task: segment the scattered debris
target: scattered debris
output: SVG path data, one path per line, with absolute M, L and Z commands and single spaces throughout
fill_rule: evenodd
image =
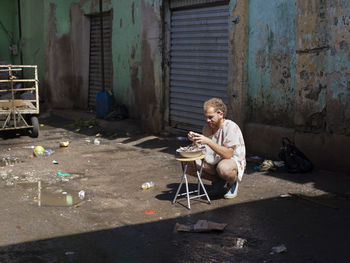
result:
M 79 198 L 83 200 L 85 197 L 85 191 L 83 190 L 79 191 L 78 194 Z
M 272 160 L 264 160 L 262 164 L 261 163 L 259 171 L 271 171 L 269 170 L 275 171 L 276 169 Z
M 40 156 L 44 155 L 44 151 L 45 151 L 44 147 L 40 146 L 37 146 L 35 147 L 33 152 L 34 156 Z
M 68 251 L 64 253 L 66 254 L 64 255 L 68 255 L 66 256 L 70 255 L 74 255 L 76 253 L 72 251 Z
M 69 141 L 61 141 L 60 143 L 59 141 L 59 146 L 62 147 L 68 147 L 69 143 Z
M 240 249 L 246 246 L 247 242 L 247 240 L 242 238 L 234 238 L 234 242 L 232 243 L 234 243 L 234 247 Z
M 2 160 L 0 162 L 0 166 L 2 167 L 10 165 L 11 166 L 20 162 L 20 159 L 17 157 L 4 157 L 6 158 L 2 158 Z
M 250 156 L 249 158 L 256 160 L 262 160 L 262 157 L 258 156 Z
M 29 146 L 24 146 L 21 148 L 26 149 L 33 149 L 36 147 L 33 145 Z
M 280 197 L 284 198 L 291 197 L 291 195 L 289 194 L 281 194 Z
M 155 211 L 151 210 L 147 210 L 146 209 L 145 214 L 155 214 Z
M 47 156 L 49 156 L 53 154 L 54 152 L 55 154 L 55 151 L 51 149 L 45 149 L 44 151 L 44 155 Z
M 55 164 L 60 164 L 55 160 L 53 160 L 52 163 Z
M 96 118 L 91 118 L 93 119 L 87 120 L 79 119 L 77 120 L 73 123 L 66 126 L 67 127 L 73 129 L 77 131 L 80 131 L 81 129 L 88 128 L 90 126 L 96 127 L 98 126 L 98 122 L 97 122 Z
M 99 139 L 96 138 L 94 141 L 95 146 L 96 145 L 100 145 L 100 143 L 101 143 Z
M 271 254 L 278 253 L 288 252 L 287 251 L 287 249 L 285 245 L 283 244 L 281 244 L 281 245 L 273 247 L 272 246 L 272 250 Z
M 249 162 L 256 163 L 261 163 L 263 160 L 263 158 L 259 156 L 249 156 L 247 158 L 246 156 L 246 160 Z
M 174 230 L 180 232 L 209 232 L 214 230 L 219 231 L 223 231 L 224 229 L 227 225 L 226 223 L 218 223 L 206 220 L 198 220 L 196 223 L 196 224 L 185 225 L 177 223 L 176 224 Z
M 63 173 L 59 171 L 57 171 L 57 175 L 62 177 L 63 176 L 69 176 L 72 174 L 67 173 Z
M 277 167 L 283 167 L 285 165 L 284 161 L 273 161 L 274 166 Z
M 146 182 L 141 185 L 141 187 L 144 191 L 145 190 L 149 189 L 155 186 L 156 184 L 157 183 L 152 181 L 150 182 Z

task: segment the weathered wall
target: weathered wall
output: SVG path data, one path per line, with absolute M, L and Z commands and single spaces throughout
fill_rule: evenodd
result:
M 14 44 L 18 44 L 18 34 L 17 27 L 18 29 L 17 10 L 17 1 L 9 0 L 2 0 L 0 4 L 0 61 L 15 64 L 19 64 L 19 55 L 12 56 L 9 49 L 10 45 Z
M 140 119 L 145 130 L 157 131 L 161 129 L 163 117 L 159 107 L 162 96 L 161 79 L 161 55 L 160 36 L 161 32 L 160 1 L 104 0 L 103 5 L 103 11 L 113 10 L 112 36 L 113 92 L 117 102 L 126 104 L 132 118 Z M 47 86 L 47 96 L 50 100 L 51 107 L 76 108 L 86 108 L 88 91 L 89 21 L 85 15 L 98 13 L 98 0 L 57 1 L 51 0 L 48 7 L 49 11 L 47 31 L 46 60 L 46 73 L 45 82 Z
M 132 90 L 139 92 L 141 77 L 141 56 L 140 37 L 141 23 L 140 19 L 141 15 L 141 9 L 139 1 L 120 0 L 112 1 L 114 10 L 112 45 L 113 54 L 114 82 L 114 93 L 118 102 L 126 104 L 129 110 L 131 117 L 138 118 L 138 113 L 136 99 Z
M 21 46 L 23 61 L 24 65 L 38 65 L 39 85 L 39 96 L 41 101 L 45 100 L 44 99 L 45 87 L 44 75 L 45 77 L 45 61 L 46 31 L 46 27 L 44 22 L 48 15 L 46 8 L 45 0 L 30 1 L 20 0 L 21 15 L 21 19 L 22 37 Z
M 249 39 L 247 30 L 249 25 L 248 1 L 238 1 L 234 0 L 229 2 L 230 13 L 229 36 L 229 45 L 228 43 L 229 54 L 228 63 L 229 61 L 228 84 L 227 92 L 228 104 L 228 117 L 236 122 L 239 126 L 243 128 L 245 122 L 248 109 L 246 102 L 248 94 L 248 41 Z
M 44 9 L 48 12 L 46 31 L 46 46 L 45 63 L 46 67 L 45 76 L 45 96 L 48 101 L 48 106 L 54 108 L 71 108 L 86 109 L 88 100 L 88 82 L 89 48 L 89 19 L 85 16 L 84 7 L 93 9 L 93 7 L 87 7 L 83 4 L 89 5 L 89 1 L 67 1 L 51 0 Z
M 249 99 L 250 113 L 249 120 L 255 122 L 293 127 L 294 94 L 295 56 L 295 14 L 296 12 L 294 0 L 279 0 L 267 1 L 251 0 L 249 6 L 249 73 L 248 77 L 249 87 Z
M 326 1 L 316 0 L 309 3 L 302 1 L 297 2 L 298 9 L 297 24 L 298 31 L 296 37 L 297 67 L 295 97 L 298 106 L 295 116 L 295 124 L 311 131 L 350 135 L 350 36 L 349 32 L 350 14 L 350 10 L 349 1 L 338 1 L 340 0 Z
M 141 0 L 141 6 L 142 12 L 141 21 L 141 61 L 142 75 L 141 88 L 136 96 L 136 101 L 137 105 L 140 105 L 139 111 L 141 114 L 142 125 L 145 130 L 158 131 L 163 127 L 164 109 L 161 104 L 163 99 L 162 74 L 161 64 L 162 60 L 161 45 L 162 29 L 162 23 L 160 11 L 162 1 L 158 0 Z
M 299 0 L 282 0 L 266 1 L 250 0 L 249 15 L 250 32 L 249 43 L 249 80 L 248 103 L 250 109 L 246 127 L 248 146 L 251 150 L 272 157 L 276 157 L 280 144 L 280 136 L 287 135 L 296 141 L 297 143 L 315 163 L 317 167 L 340 170 L 350 170 L 345 149 L 350 146 L 350 80 L 350 37 L 349 33 L 350 9 L 348 0 L 332 0 L 328 1 L 318 0 L 307 1 Z

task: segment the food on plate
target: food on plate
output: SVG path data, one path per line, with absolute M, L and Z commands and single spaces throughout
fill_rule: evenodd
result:
M 184 147 L 180 147 L 176 150 L 179 152 L 197 152 L 202 151 L 206 148 L 205 147 L 204 145 L 199 145 L 197 146 L 192 144 Z

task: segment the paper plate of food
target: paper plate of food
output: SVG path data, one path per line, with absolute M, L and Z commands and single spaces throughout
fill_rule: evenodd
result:
M 198 157 L 202 155 L 204 150 L 205 150 L 205 146 L 203 145 L 198 145 L 198 146 L 191 144 L 191 145 L 183 147 L 178 148 L 176 151 L 178 153 L 183 157 L 187 158 L 191 158 Z

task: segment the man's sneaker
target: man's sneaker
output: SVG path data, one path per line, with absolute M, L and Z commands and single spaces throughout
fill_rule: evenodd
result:
M 237 197 L 238 189 L 238 182 L 235 183 L 229 187 L 229 189 L 225 195 L 224 196 L 225 199 L 231 199 Z
M 219 179 L 218 181 L 212 184 L 212 187 L 209 193 L 208 192 L 209 196 L 217 196 L 221 195 L 222 196 L 225 192 L 224 185 L 225 187 L 226 181 L 222 179 Z

